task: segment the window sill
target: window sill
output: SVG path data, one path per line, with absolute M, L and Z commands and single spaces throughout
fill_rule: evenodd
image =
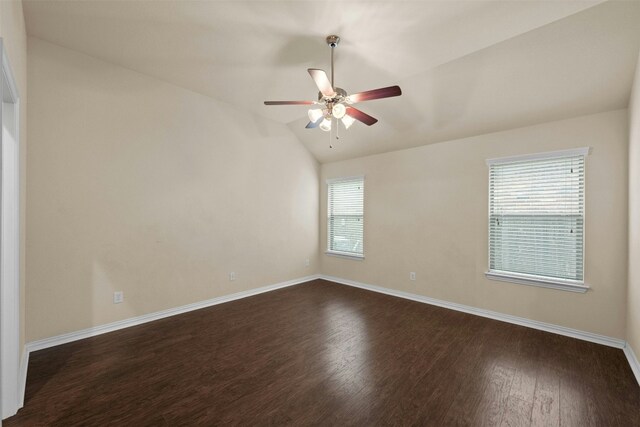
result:
M 360 261 L 364 260 L 364 255 L 358 255 L 342 252 L 330 251 L 326 251 L 325 254 L 331 256 L 348 259 L 356 260 L 360 260 Z
M 584 293 L 589 289 L 589 285 L 572 283 L 559 280 L 536 278 L 501 272 L 489 271 L 484 273 L 488 279 L 492 280 L 508 282 L 526 285 L 560 290 L 580 293 Z

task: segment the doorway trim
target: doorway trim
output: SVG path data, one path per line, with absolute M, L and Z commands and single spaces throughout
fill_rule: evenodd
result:
M 1 332 L 0 349 L 2 360 L 0 366 L 1 407 L 3 419 L 15 414 L 23 403 L 23 387 L 20 380 L 21 365 L 20 334 L 20 223 L 19 215 L 20 197 L 19 167 L 20 151 L 20 97 L 4 44 L 0 37 L 0 52 L 2 60 L 2 70 L 0 74 L 0 97 L 2 101 L 0 108 L 0 226 L 0 328 Z

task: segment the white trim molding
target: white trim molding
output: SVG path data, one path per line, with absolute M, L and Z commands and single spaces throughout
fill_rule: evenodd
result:
M 0 319 L 1 335 L 0 342 L 0 395 L 1 419 L 6 418 L 15 414 L 21 406 L 19 375 L 21 361 L 19 332 L 20 328 L 20 246 L 19 225 L 20 175 L 20 97 L 2 38 L 0 41 L 1 70 L 0 75 L 0 145 L 1 157 L 0 202 Z
M 462 312 L 492 319 L 527 327 L 604 345 L 621 349 L 625 348 L 626 343 L 624 340 L 601 335 L 547 323 L 501 313 L 437 299 L 387 288 L 377 286 L 331 276 L 321 275 L 320 278 L 329 281 L 389 295 L 410 300 L 450 309 Z
M 574 283 L 567 281 L 538 278 L 523 275 L 521 276 L 514 274 L 505 272 L 505 273 L 494 271 L 488 271 L 484 274 L 489 280 L 500 281 L 520 284 L 548 288 L 580 293 L 584 293 L 591 288 L 587 285 Z
M 632 370 L 639 385 L 640 385 L 640 363 L 637 358 L 631 346 L 627 343 L 624 349 L 625 356 L 626 356 Z
M 164 310 L 85 329 L 35 341 L 29 342 L 26 346 L 28 352 L 32 352 L 79 340 L 126 328 L 146 323 L 168 317 L 228 302 L 304 283 L 312 280 L 319 279 L 320 275 L 312 275 L 304 277 L 266 286 L 219 297 Z
M 29 359 L 30 354 L 28 350 L 26 344 L 23 350 L 21 363 L 20 367 L 19 378 L 19 408 L 22 408 L 24 405 L 24 400 L 26 388 L 27 375 Z
M 364 255 L 359 255 L 348 253 L 336 251 L 332 251 L 328 250 L 326 252 L 325 250 L 325 255 L 341 258 L 363 261 L 365 259 Z

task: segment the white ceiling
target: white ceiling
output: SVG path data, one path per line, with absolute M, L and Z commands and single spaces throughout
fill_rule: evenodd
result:
M 627 107 L 640 41 L 640 1 L 398 1 L 394 2 L 342 1 L 27 1 L 23 2 L 28 34 L 172 83 L 288 125 L 320 162 L 345 159 L 619 108 Z M 341 140 L 330 150 L 328 134 L 318 129 L 306 130 L 306 108 L 298 106 L 263 106 L 263 100 L 316 99 L 317 90 L 305 69 L 314 67 L 329 70 L 329 50 L 323 38 L 334 33 L 343 38 L 336 52 L 336 84 L 351 93 L 397 84 L 403 88 L 402 97 L 364 102 L 357 107 L 381 120 L 371 128 L 357 122 L 350 130 L 341 132 Z

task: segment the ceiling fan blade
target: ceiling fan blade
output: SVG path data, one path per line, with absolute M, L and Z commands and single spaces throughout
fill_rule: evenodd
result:
M 353 103 L 360 102 L 377 99 L 399 96 L 403 93 L 402 92 L 399 86 L 392 86 L 388 87 L 371 90 L 349 95 L 348 97 L 348 101 Z
M 335 92 L 327 75 L 325 71 L 320 69 L 308 69 L 308 71 L 317 86 L 319 90 L 324 96 L 331 97 L 335 96 Z
M 347 107 L 346 114 L 356 119 L 369 126 L 375 124 L 378 120 L 371 116 L 353 107 Z
M 266 105 L 312 105 L 317 103 L 314 101 L 264 101 L 265 106 Z

